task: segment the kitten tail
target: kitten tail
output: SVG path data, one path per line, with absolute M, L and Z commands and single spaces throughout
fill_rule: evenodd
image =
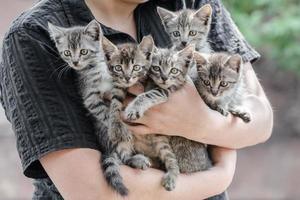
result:
M 104 176 L 109 185 L 115 190 L 122 196 L 127 196 L 129 191 L 128 190 L 124 184 L 123 181 L 123 179 L 120 173 L 119 166 L 120 168 L 118 159 L 110 155 L 104 155 L 103 153 L 102 158 L 102 165 Z

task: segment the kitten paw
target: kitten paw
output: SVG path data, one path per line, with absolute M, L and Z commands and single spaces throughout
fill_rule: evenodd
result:
M 251 120 L 250 114 L 247 112 L 235 111 L 231 111 L 232 115 L 239 117 L 246 123 L 249 123 Z
M 130 105 L 128 106 L 127 107 L 124 112 L 125 118 L 126 119 L 130 121 L 132 121 L 136 120 L 140 118 L 144 115 L 144 113 L 136 108 L 137 107 L 131 106 Z
M 137 154 L 133 156 L 132 156 L 127 163 L 130 166 L 134 168 L 145 170 L 151 166 L 151 163 L 149 158 L 141 154 Z
M 245 112 L 244 113 L 240 113 L 239 117 L 246 123 L 249 123 L 251 120 L 250 114 Z
M 224 109 L 220 107 L 216 107 L 218 108 L 216 110 L 224 116 L 226 116 L 224 117 L 228 116 L 229 112 Z
M 162 180 L 162 185 L 167 191 L 171 191 L 175 189 L 176 185 L 176 176 L 173 174 L 168 173 L 166 174 L 165 174 Z
M 111 141 L 127 141 L 131 141 L 132 139 L 132 135 L 126 127 L 126 125 L 124 123 L 120 122 L 117 122 L 113 123 L 109 130 L 110 134 L 109 133 Z

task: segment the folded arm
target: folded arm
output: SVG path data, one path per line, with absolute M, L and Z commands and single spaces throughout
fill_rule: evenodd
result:
M 209 171 L 195 173 L 191 176 L 181 174 L 178 179 L 178 183 L 176 189 L 171 192 L 166 191 L 161 185 L 160 181 L 163 175 L 162 171 L 151 169 L 143 171 L 134 169 L 124 166 L 121 167 L 121 172 L 124 179 L 125 185 L 129 188 L 130 192 L 127 199 L 132 200 L 138 200 L 142 199 L 146 200 L 161 199 L 161 200 L 202 199 L 218 194 L 226 190 L 232 179 L 234 172 L 236 160 L 236 151 L 215 147 L 212 152 L 215 165 Z M 50 153 L 41 158 L 41 162 L 47 173 L 58 189 L 64 199 L 79 200 L 83 199 L 90 200 L 116 200 L 122 198 L 109 188 L 104 179 L 99 163 L 100 154 L 98 151 L 89 149 L 69 149 Z

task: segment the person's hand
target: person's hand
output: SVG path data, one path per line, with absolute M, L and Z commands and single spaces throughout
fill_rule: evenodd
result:
M 215 112 L 208 107 L 203 101 L 199 95 L 195 87 L 192 83 L 187 83 L 183 88 L 171 94 L 170 98 L 167 102 L 153 107 L 147 111 L 146 110 L 144 117 L 132 122 L 136 123 L 134 125 L 130 124 L 129 129 L 135 134 L 143 134 L 158 133 L 168 135 L 176 135 L 187 136 L 190 134 L 198 134 L 205 133 L 207 129 L 206 127 L 211 126 L 208 121 L 208 117 L 211 112 Z M 131 93 L 138 94 L 143 91 L 142 88 L 139 89 L 136 87 L 130 89 Z

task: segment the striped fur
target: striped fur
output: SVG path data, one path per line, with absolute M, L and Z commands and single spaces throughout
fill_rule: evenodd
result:
M 123 196 L 128 195 L 128 190 L 122 182 L 122 178 L 119 171 L 119 164 L 123 163 L 135 168 L 144 169 L 148 168 L 150 165 L 150 159 L 141 154 L 135 154 L 132 134 L 128 130 L 121 118 L 121 113 L 124 99 L 125 99 L 128 88 L 139 82 L 143 82 L 147 75 L 150 66 L 154 44 L 153 40 L 151 36 L 144 37 L 139 45 L 132 43 L 128 43 L 116 46 L 104 37 L 103 40 L 103 48 L 107 60 L 109 72 L 113 81 L 112 96 L 109 113 L 108 135 L 112 143 L 111 154 L 106 156 L 103 161 L 103 171 L 108 182 L 117 192 Z M 121 161 L 119 162 L 116 161 L 116 156 Z
M 208 34 L 210 30 L 212 10 L 211 5 L 207 4 L 197 10 L 185 9 L 175 12 L 170 11 L 163 8 L 158 7 L 157 11 L 161 19 L 163 25 L 166 31 L 169 35 L 172 42 L 174 46 L 177 50 L 181 50 L 188 45 L 194 45 L 196 49 L 201 52 L 209 53 L 211 51 L 209 43 L 207 42 Z M 185 0 L 181 0 L 184 2 L 185 4 Z
M 242 58 L 238 54 L 232 55 L 225 53 L 216 53 L 206 56 L 195 51 L 195 59 L 197 67 L 198 75 L 198 79 L 196 82 L 196 86 L 201 96 L 207 105 L 211 108 L 219 112 L 226 117 L 230 113 L 236 116 L 241 118 L 245 122 L 250 122 L 251 120 L 250 114 L 242 104 L 243 97 L 247 94 L 247 92 L 244 86 L 243 75 L 243 63 Z
M 145 111 L 154 106 L 167 101 L 170 93 L 174 92 L 182 87 L 186 83 L 188 71 L 191 66 L 191 60 L 193 56 L 194 47 L 189 46 L 179 52 L 174 52 L 173 50 L 163 49 L 157 49 L 153 55 L 151 68 L 149 72 L 149 76 L 153 80 L 153 84 L 147 87 L 151 89 L 137 96 L 127 107 L 125 110 L 125 117 L 129 120 L 135 120 L 143 116 Z M 163 163 L 167 172 L 163 178 L 162 184 L 166 189 L 170 191 L 174 189 L 176 184 L 176 179 L 179 173 L 179 166 L 175 155 L 170 145 L 169 137 L 156 134 L 143 136 L 135 136 L 135 142 L 134 146 L 136 151 L 141 152 L 150 157 L 158 159 Z
M 104 55 L 99 43 L 102 35 L 100 25 L 94 20 L 85 27 L 78 27 L 64 28 L 53 25 L 49 23 L 49 31 L 51 36 L 54 41 L 61 56 L 68 64 L 68 66 L 74 69 L 78 75 L 78 81 L 80 86 L 80 90 L 83 100 L 85 106 L 95 119 L 95 128 L 103 126 L 103 123 L 107 123 L 108 119 L 108 107 L 104 99 L 109 96 L 110 91 L 112 87 L 112 80 L 107 70 L 107 66 L 104 59 Z
M 112 150 L 113 145 L 110 141 L 110 137 L 107 136 L 107 131 L 100 131 L 104 124 L 107 128 L 109 125 L 109 116 L 111 111 L 108 104 L 105 99 L 110 99 L 114 91 L 112 91 L 113 87 L 112 79 L 108 71 L 108 69 L 100 42 L 102 42 L 101 29 L 97 22 L 93 21 L 86 27 L 61 28 L 50 24 L 49 26 L 51 34 L 62 57 L 69 65 L 71 68 L 75 69 L 78 75 L 81 94 L 86 108 L 92 115 L 95 119 L 96 132 L 99 133 L 99 141 L 101 145 L 102 153 L 102 161 L 101 163 L 104 175 L 109 185 L 116 189 L 122 195 L 126 195 L 128 191 L 123 182 L 119 172 L 119 160 Z M 76 55 L 82 49 L 87 49 L 89 53 L 84 56 Z M 65 56 L 63 52 L 67 50 L 71 52 L 72 56 Z M 78 60 L 79 57 L 79 63 L 75 66 L 73 63 L 74 60 Z M 115 103 L 114 98 L 111 103 L 113 106 Z M 119 96 L 123 96 L 122 92 Z M 87 30 L 91 30 L 88 33 Z

